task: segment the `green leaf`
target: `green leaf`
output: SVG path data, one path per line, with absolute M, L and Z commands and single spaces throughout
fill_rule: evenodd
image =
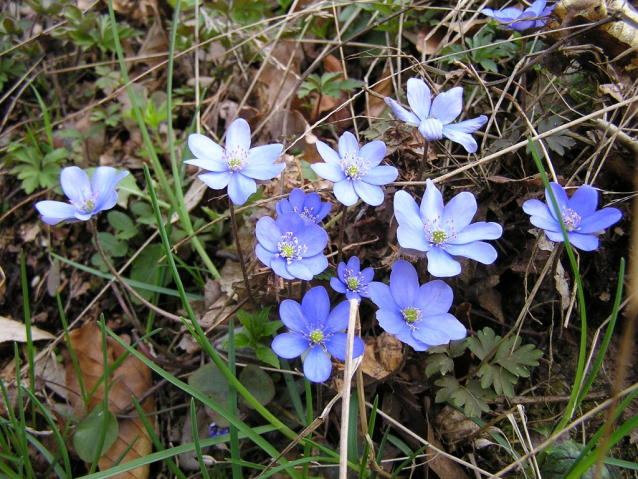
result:
M 259 346 L 256 350 L 256 354 L 259 359 L 264 362 L 276 368 L 280 368 L 280 364 L 279 359 L 276 354 L 272 350 L 272 349 L 266 346 Z
M 511 337 L 499 347 L 494 360 L 516 376 L 527 377 L 530 375 L 529 370 L 524 366 L 536 366 L 539 364 L 537 360 L 544 355 L 542 351 L 535 348 L 534 344 L 530 344 L 519 347 L 521 341 L 520 337 L 516 338 L 515 342 L 511 341 L 515 338 Z M 512 352 L 512 343 L 515 349 Z
M 560 479 L 576 459 L 585 446 L 577 443 L 571 440 L 568 440 L 563 443 L 553 448 L 548 454 L 545 461 L 541 467 L 541 471 L 543 479 Z M 597 466 L 593 466 L 589 469 L 580 477 L 583 479 L 592 479 L 595 477 L 599 479 L 614 479 L 622 476 L 616 472 L 616 468 L 602 464 L 598 475 L 595 476 Z
M 252 332 L 254 329 L 254 323 L 253 316 L 242 309 L 241 309 L 236 312 L 237 317 L 242 325 L 246 328 Z
M 103 413 L 103 404 L 98 404 L 88 416 L 78 423 L 73 438 L 73 443 L 76 451 L 82 460 L 89 463 L 94 460 L 102 430 L 104 418 Z M 100 456 L 110 449 L 118 437 L 119 428 L 117 419 L 112 412 L 107 411 L 106 433 Z
M 275 395 L 275 387 L 273 382 L 269 375 L 259 367 L 250 363 L 249 365 L 244 368 L 239 377 L 240 382 L 250 391 L 260 404 L 265 405 L 272 401 Z M 251 407 L 241 399 L 240 399 L 246 407 Z
M 138 234 L 138 230 L 133 221 L 128 215 L 118 211 L 110 211 L 107 215 L 108 221 L 111 226 L 117 230 L 117 238 L 121 240 L 127 240 Z
M 435 385 L 442 388 L 437 393 L 435 397 L 435 403 L 441 403 L 450 400 L 453 394 L 460 389 L 461 386 L 456 378 L 449 376 L 445 376 L 435 382 Z
M 483 364 L 479 370 L 477 375 L 482 376 L 481 381 L 481 386 L 486 389 L 492 386 L 497 394 L 499 395 L 503 394 L 508 397 L 514 397 L 514 392 L 513 385 L 517 383 L 518 378 L 513 374 L 501 366 L 499 365 Z
M 277 331 L 283 326 L 283 322 L 279 320 L 276 320 L 265 324 L 261 332 L 262 332 L 262 337 L 269 337 Z
M 494 393 L 490 390 L 483 389 L 478 381 L 470 381 L 465 387 L 460 385 L 456 379 L 450 376 L 445 376 L 434 383 L 443 388 L 436 393 L 435 402 L 439 403 L 443 402 L 450 401 L 458 407 L 463 407 L 467 416 L 474 417 L 479 417 L 482 412 L 489 412 L 489 407 L 484 399 L 495 397 Z
M 303 176 L 303 178 L 310 181 L 314 181 L 318 179 L 318 178 L 311 166 L 306 160 L 300 160 L 301 172 Z
M 135 281 L 145 284 L 152 285 L 156 285 L 156 279 L 162 265 L 158 264 L 159 259 L 164 255 L 163 245 L 157 244 L 151 244 L 144 249 L 134 261 L 131 270 L 130 278 Z M 134 289 L 145 299 L 150 301 L 154 293 L 147 289 L 135 287 Z M 171 279 L 171 274 L 166 274 L 163 283 L 158 286 L 166 286 Z M 134 297 L 132 301 L 137 301 Z
M 245 347 L 250 346 L 251 342 L 249 338 L 245 334 L 241 333 L 236 333 L 234 336 L 235 343 L 235 347 L 237 348 L 241 348 Z
M 446 354 L 434 353 L 436 354 L 430 354 L 426 361 L 426 367 L 425 372 L 427 376 L 431 376 L 438 372 L 444 375 L 452 371 L 454 367 L 454 363 L 452 359 Z
M 128 251 L 128 245 L 126 242 L 118 241 L 111 233 L 105 232 L 101 232 L 97 234 L 103 250 L 110 253 L 111 256 L 116 258 L 121 257 L 126 255 Z
M 470 337 L 466 339 L 468 347 L 481 361 L 486 360 L 487 356 L 493 354 L 502 337 L 496 336 L 494 331 L 491 328 L 487 327 L 478 332 L 476 337 Z

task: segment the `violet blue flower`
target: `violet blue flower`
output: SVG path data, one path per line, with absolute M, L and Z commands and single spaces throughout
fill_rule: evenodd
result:
M 34 205 L 42 217 L 42 221 L 51 225 L 55 225 L 64 220 L 68 223 L 88 220 L 102 211 L 113 208 L 117 201 L 117 192 L 115 188 L 119 181 L 129 174 L 127 170 L 117 174 L 115 167 L 97 167 L 90 182 L 87 173 L 77 166 L 63 168 L 60 174 L 60 181 L 63 192 L 69 199 L 69 203 L 54 201 L 40 201 Z
M 256 236 L 259 243 L 255 250 L 256 255 L 263 263 L 272 268 L 275 273 L 285 279 L 291 280 L 295 278 L 309 280 L 326 269 L 329 263 L 323 253 L 328 241 L 328 235 L 322 227 L 313 224 L 307 225 L 301 216 L 296 213 L 286 213 L 274 220 L 270 217 L 262 217 L 256 224 Z
M 346 206 L 352 206 L 360 199 L 371 206 L 379 206 L 384 200 L 384 192 L 380 186 L 393 182 L 398 177 L 398 170 L 392 166 L 379 166 L 385 155 L 386 147 L 384 142 L 376 140 L 364 145 L 361 149 L 354 135 L 346 131 L 339 139 L 339 154 L 324 142 L 317 141 L 316 146 L 319 153 L 325 162 L 312 164 L 311 168 L 320 176 L 334 183 L 334 194 L 339 201 Z
M 595 235 L 619 221 L 622 217 L 620 210 L 612 207 L 607 207 L 597 211 L 598 199 L 598 193 L 596 189 L 588 185 L 581 185 L 569 199 L 563 188 L 555 182 L 551 182 L 550 185 L 555 196 L 570 244 L 584 251 L 593 251 L 599 247 L 599 239 Z M 523 210 L 531 216 L 530 220 L 533 225 L 544 230 L 547 236 L 551 241 L 558 242 L 564 241 L 558 216 L 550 197 L 547 189 L 545 193 L 548 205 L 536 199 L 528 200 L 523 204 Z
M 360 261 L 358 257 L 354 256 L 347 263 L 341 262 L 337 268 L 337 277 L 331 278 L 330 283 L 331 287 L 336 291 L 340 293 L 345 293 L 347 300 L 355 299 L 360 300 L 361 297 L 369 298 L 368 286 L 374 276 L 374 272 L 373 268 L 369 267 L 361 271 L 360 266 Z
M 459 340 L 465 338 L 467 332 L 465 327 L 452 315 L 448 313 L 453 301 L 453 293 L 451 288 L 441 280 L 435 280 L 419 286 L 417 271 L 408 261 L 399 260 L 393 263 L 389 286 L 380 282 L 371 282 L 369 288 L 370 298 L 379 308 L 376 315 L 380 325 L 385 331 L 395 336 L 403 342 L 413 347 L 417 351 L 425 351 L 431 346 L 447 344 L 452 340 Z
M 280 174 L 285 168 L 285 163 L 274 163 L 282 152 L 283 144 L 272 144 L 251 148 L 251 138 L 250 127 L 246 121 L 240 118 L 232 122 L 226 133 L 226 145 L 225 149 L 215 143 L 204 135 L 198 134 L 191 134 L 188 138 L 188 145 L 191 152 L 195 155 L 196 159 L 186 160 L 185 162 L 210 171 L 197 177 L 212 189 L 222 189 L 228 185 L 228 196 L 235 205 L 243 205 L 251 194 L 256 192 L 256 180 L 269 180 Z
M 282 199 L 276 206 L 277 215 L 293 212 L 299 214 L 307 224 L 318 224 L 327 216 L 332 206 L 330 202 L 322 203 L 319 195 L 313 192 L 306 195 L 301 189 L 296 188 L 291 191 L 288 199 Z
M 501 28 L 505 29 L 514 30 L 521 32 L 528 29 L 544 27 L 548 17 L 553 10 L 555 5 L 546 8 L 546 0 L 535 0 L 532 5 L 523 11 L 519 8 L 515 7 L 508 7 L 496 11 L 490 8 L 484 8 L 481 12 L 502 24 Z
M 385 101 L 392 109 L 398 119 L 410 125 L 417 126 L 419 131 L 427 141 L 437 141 L 445 137 L 461 145 L 470 153 L 476 153 L 478 146 L 471 134 L 483 126 L 487 121 L 487 117 L 483 115 L 476 118 L 453 124 L 451 122 L 461 114 L 463 107 L 463 87 L 456 87 L 439 94 L 432 102 L 430 89 L 422 79 L 412 78 L 407 81 L 407 96 L 408 102 L 413 112 L 407 110 L 392 98 L 386 97 Z
M 459 193 L 444 206 L 442 195 L 432 181 L 428 178 L 426 190 L 419 208 L 411 195 L 404 191 L 396 192 L 394 200 L 394 211 L 399 225 L 397 234 L 399 243 L 402 247 L 426 253 L 428 261 L 428 271 L 435 277 L 450 277 L 460 274 L 462 265 L 451 256 L 463 256 L 490 265 L 497 259 L 497 253 L 494 247 L 481 240 L 491 240 L 500 238 L 503 230 L 500 224 L 481 222 L 470 224 L 477 211 L 477 204 L 473 194 L 466 192 Z
M 349 319 L 349 304 L 346 300 L 330 311 L 330 300 L 324 287 L 316 287 L 311 289 L 304 295 L 301 305 L 294 300 L 285 300 L 281 303 L 279 311 L 281 320 L 291 331 L 279 335 L 272 341 L 272 349 L 279 356 L 286 359 L 292 359 L 302 355 L 307 351 L 303 365 L 304 374 L 309 381 L 317 383 L 326 381 L 330 376 L 332 368 L 331 355 L 342 361 L 346 360 L 347 334 L 342 332 L 348 325 Z M 364 345 L 362 340 L 355 336 L 354 340 L 353 359 L 361 356 L 364 351 Z

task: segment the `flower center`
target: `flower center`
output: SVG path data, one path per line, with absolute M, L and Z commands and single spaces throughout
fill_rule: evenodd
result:
M 563 207 L 562 219 L 564 223 L 565 227 L 568 232 L 573 232 L 571 231 L 577 230 L 581 220 L 581 218 L 576 212 L 569 208 Z
M 447 243 L 451 242 L 456 238 L 457 234 L 455 230 L 454 220 L 446 220 L 445 224 L 441 224 L 441 220 L 439 216 L 424 224 L 424 230 L 425 238 L 431 245 L 436 246 L 445 247 Z
M 345 155 L 341 160 L 341 166 L 344 173 L 349 180 L 359 180 L 363 177 L 368 173 L 370 169 L 368 165 L 371 162 L 365 162 L 363 158 L 356 156 L 355 152 L 352 152 Z
M 93 212 L 95 208 L 97 203 L 98 193 L 97 191 L 93 191 L 90 198 L 82 200 L 81 202 L 69 201 L 77 210 L 82 212 L 89 213 Z
M 313 215 L 312 213 L 314 209 L 313 207 L 309 208 L 308 207 L 304 207 L 302 212 L 300 214 L 299 212 L 297 207 L 293 208 L 295 212 L 299 213 L 301 217 L 311 219 L 315 224 L 318 217 L 318 215 Z
M 348 278 L 347 281 L 347 286 L 350 290 L 355 291 L 357 290 L 359 286 L 359 282 L 357 278 Z
M 308 336 L 308 337 L 313 343 L 317 344 L 321 343 L 324 338 L 324 333 L 320 330 L 319 329 L 312 331 Z
M 227 151 L 224 152 L 223 158 L 226 162 L 229 170 L 232 173 L 240 171 L 248 164 L 248 152 L 239 146 L 238 148 L 229 152 Z
M 302 256 L 301 255 L 307 251 L 307 246 L 303 245 L 299 245 L 297 238 L 293 236 L 293 232 L 287 232 L 285 235 L 281 236 L 280 241 L 278 244 L 278 253 L 274 256 L 285 258 L 287 264 L 291 264 L 293 260 L 301 260 Z
M 401 310 L 401 312 L 406 322 L 411 328 L 415 328 L 415 324 L 421 321 L 422 317 L 422 313 L 421 309 L 412 307 L 411 306 L 405 308 Z

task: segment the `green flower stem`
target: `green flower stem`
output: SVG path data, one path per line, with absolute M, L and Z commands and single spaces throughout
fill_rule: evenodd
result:
M 234 206 L 232 201 L 233 200 L 229 201 L 230 209 L 230 214 L 232 226 L 233 234 L 234 235 L 237 252 L 248 297 L 253 305 L 258 308 L 259 306 L 254 297 L 252 293 L 251 287 L 247 272 L 243 254 L 242 252 L 235 211 Z
M 429 143 L 428 141 L 424 139 L 424 150 L 421 163 L 417 174 L 417 181 L 420 181 L 424 175 L 428 157 Z

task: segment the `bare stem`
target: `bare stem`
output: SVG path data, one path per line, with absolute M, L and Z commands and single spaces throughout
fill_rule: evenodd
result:
M 347 214 L 347 208 L 344 204 L 341 207 L 342 218 L 341 219 L 339 235 L 338 246 L 338 251 L 337 264 L 340 264 L 342 262 L 343 250 L 343 245 L 345 229 L 345 225 Z
M 239 260 L 248 297 L 253 305 L 258 308 L 259 306 L 254 297 L 251 288 L 242 251 L 240 241 L 234 206 L 232 201 L 230 201 L 230 212 L 232 227 L 236 245 L 237 253 Z
M 418 171 L 417 177 L 417 181 L 420 181 L 424 175 L 428 157 L 429 143 L 427 140 L 424 140 L 424 150 L 422 158 L 422 161 Z
M 122 278 L 106 256 L 102 248 L 99 240 L 97 228 L 95 220 L 89 220 L 89 229 L 91 230 L 96 245 L 97 251 L 111 273 L 119 282 L 125 290 L 139 301 L 145 306 L 160 315 L 175 321 L 181 322 L 181 318 L 178 316 L 168 312 L 154 305 L 145 299 L 127 283 Z M 144 327 L 139 331 L 144 332 Z M 132 322 L 135 318 L 131 318 Z

